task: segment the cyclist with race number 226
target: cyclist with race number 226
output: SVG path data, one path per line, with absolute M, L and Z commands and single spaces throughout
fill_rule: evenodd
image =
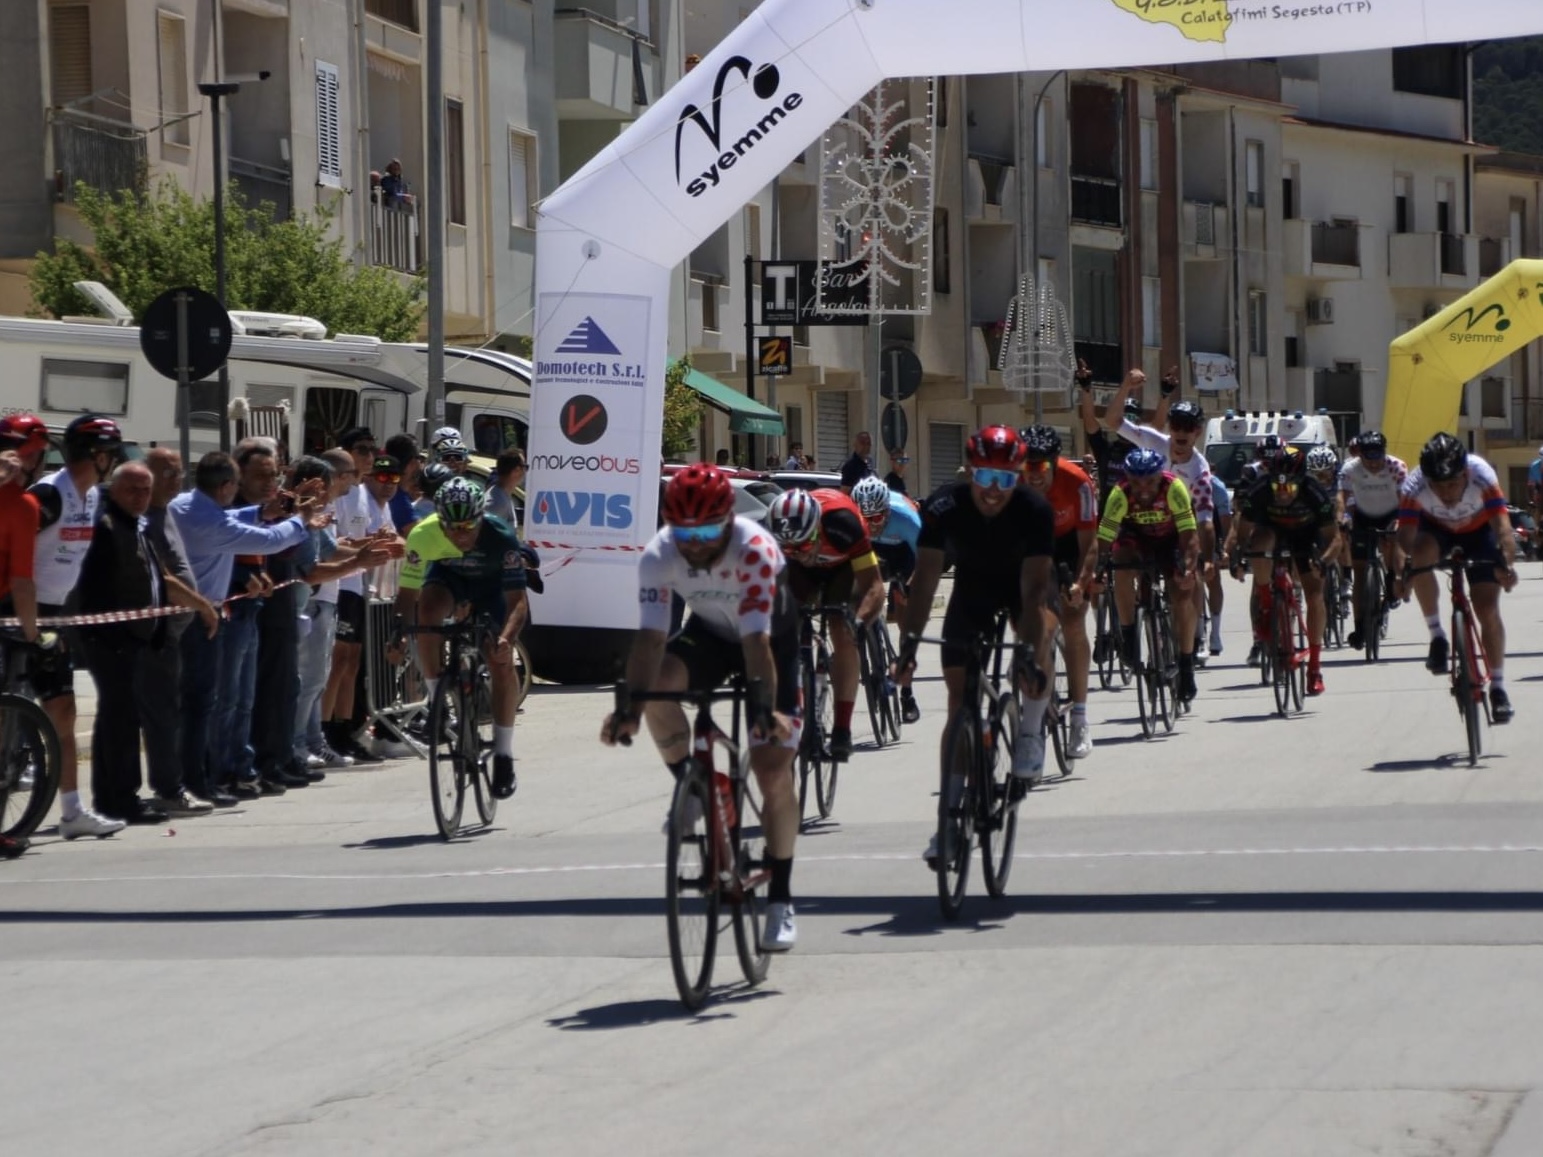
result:
M 750 704 L 751 766 L 760 787 L 769 881 L 762 949 L 782 953 L 794 947 L 797 935 L 790 885 L 800 817 L 792 770 L 800 733 L 797 616 L 785 574 L 785 559 L 772 537 L 753 521 L 734 515 L 734 493 L 727 474 L 706 463 L 688 466 L 672 476 L 664 494 L 664 525 L 644 550 L 639 569 L 640 625 L 626 667 L 625 683 L 637 693 L 711 690 L 737 674 L 760 684 L 768 702 Z M 685 773 L 691 753 L 692 729 L 678 702 L 648 702 L 642 711 L 662 758 L 678 781 Z M 610 714 L 602 724 L 601 741 L 609 746 L 637 734 L 640 719 Z M 672 601 L 678 594 L 689 613 L 680 632 L 669 637 Z
M 950 720 L 960 708 L 965 684 L 968 639 L 991 631 L 998 610 L 1009 611 L 1017 638 L 1013 671 L 1024 696 L 1018 737 L 1013 745 L 1013 774 L 1020 791 L 1036 783 L 1044 773 L 1045 747 L 1042 725 L 1050 691 L 1049 678 L 1038 660 L 1045 655 L 1046 615 L 1057 593 L 1054 576 L 1055 520 L 1048 501 L 1020 481 L 1027 450 L 1015 429 L 1005 426 L 987 426 L 970 437 L 966 449 L 970 478 L 940 487 L 924 503 L 912 595 L 905 609 L 897 665 L 902 672 L 914 666 L 917 649 L 945 563 L 945 548 L 953 549 L 955 578 L 943 620 L 942 666 Z M 935 843 L 927 851 L 929 861 L 935 858 Z

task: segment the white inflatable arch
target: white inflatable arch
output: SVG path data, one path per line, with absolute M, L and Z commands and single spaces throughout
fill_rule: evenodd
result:
M 556 569 L 534 606 L 536 623 L 633 629 L 636 552 L 655 530 L 670 272 L 879 80 L 894 77 L 1131 67 L 1163 62 L 1269 57 L 1516 36 L 1543 31 L 1543 0 L 1057 0 L 766 0 L 722 44 L 541 205 L 537 241 L 537 295 L 527 531 Z

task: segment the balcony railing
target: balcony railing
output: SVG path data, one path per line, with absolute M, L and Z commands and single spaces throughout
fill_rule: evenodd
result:
M 365 0 L 365 9 L 368 14 L 374 15 L 415 32 L 418 31 L 417 0 Z
M 1071 220 L 1084 223 L 1119 228 L 1123 223 L 1121 196 L 1121 182 L 1117 179 L 1072 175 L 1071 180 Z
M 249 207 L 255 207 L 263 203 L 273 204 L 275 220 L 287 220 L 292 214 L 291 178 L 288 170 L 231 156 L 228 161 L 230 176 L 240 189 Z
M 1460 235 L 1441 233 L 1439 249 L 1440 272 L 1444 275 L 1466 276 L 1465 239 Z
M 1093 373 L 1095 384 L 1117 385 L 1124 379 L 1126 369 L 1122 346 L 1116 343 L 1110 343 L 1076 340 L 1074 344 L 1074 354 L 1076 358 L 1084 360 Z
M 419 211 L 416 203 L 405 205 L 385 205 L 377 198 L 371 203 L 370 261 L 372 265 L 385 266 L 405 273 L 417 273 L 422 264 L 423 259 L 420 247 Z
M 1497 274 L 1511 260 L 1509 238 L 1481 238 L 1479 244 L 1479 276 L 1486 278 Z
M 1311 260 L 1315 263 L 1360 267 L 1358 226 L 1352 223 L 1335 223 L 1317 222 L 1312 227 Z
M 69 109 L 54 111 L 55 192 L 59 200 L 73 204 L 77 184 L 82 183 L 104 194 L 114 194 L 124 190 L 142 191 L 146 185 L 148 165 L 144 132 L 131 124 Z
M 1524 394 L 1513 394 L 1511 400 L 1511 410 L 1510 437 L 1536 444 L 1543 439 L 1543 397 L 1530 397 Z

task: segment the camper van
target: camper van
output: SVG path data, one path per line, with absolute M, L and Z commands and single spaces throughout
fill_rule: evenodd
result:
M 1252 411 L 1236 412 L 1229 409 L 1224 416 L 1208 420 L 1204 449 L 1211 471 L 1231 490 L 1235 488 L 1244 465 L 1253 458 L 1256 445 L 1268 435 L 1277 435 L 1285 442 L 1300 446 L 1305 450 L 1315 445 L 1327 445 L 1338 451 L 1336 431 L 1332 419 L 1326 414 L 1305 415 L 1302 411 Z
M 233 340 L 228 362 L 232 410 L 219 414 L 214 379 L 195 383 L 190 392 L 190 449 L 194 458 L 219 447 L 222 423 L 230 423 L 232 437 L 259 434 L 276 437 L 293 456 L 326 448 L 349 426 L 366 425 L 381 439 L 403 430 L 421 435 L 441 423 L 424 412 L 429 348 L 421 343 L 386 343 L 375 337 L 340 334 L 329 339 L 320 321 L 294 315 L 232 311 Z M 121 318 L 52 320 L 0 317 L 0 413 L 34 412 L 52 426 L 63 426 L 80 413 L 97 412 L 116 418 L 128 439 L 144 446 L 178 443 L 175 383 L 153 371 L 140 350 L 139 330 Z M 452 347 L 446 349 L 446 423 L 461 427 L 479 452 L 491 455 L 527 443 L 531 363 L 496 351 Z

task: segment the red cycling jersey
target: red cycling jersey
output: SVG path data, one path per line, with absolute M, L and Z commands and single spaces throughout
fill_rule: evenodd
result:
M 1084 469 L 1079 465 L 1062 460 L 1055 464 L 1050 490 L 1044 495 L 1051 505 L 1054 516 L 1054 533 L 1057 538 L 1082 530 L 1093 531 L 1098 523 L 1097 491 Z
M 811 497 L 819 504 L 820 516 L 816 551 L 812 558 L 798 560 L 810 567 L 831 568 L 850 562 L 856 570 L 864 570 L 877 565 L 866 523 L 859 509 L 848 495 L 838 489 L 822 488 L 811 491 Z
M 26 493 L 18 483 L 12 482 L 0 488 L 0 598 L 9 597 L 14 579 L 30 579 L 34 577 L 34 554 L 40 519 L 39 509 L 34 498 Z

